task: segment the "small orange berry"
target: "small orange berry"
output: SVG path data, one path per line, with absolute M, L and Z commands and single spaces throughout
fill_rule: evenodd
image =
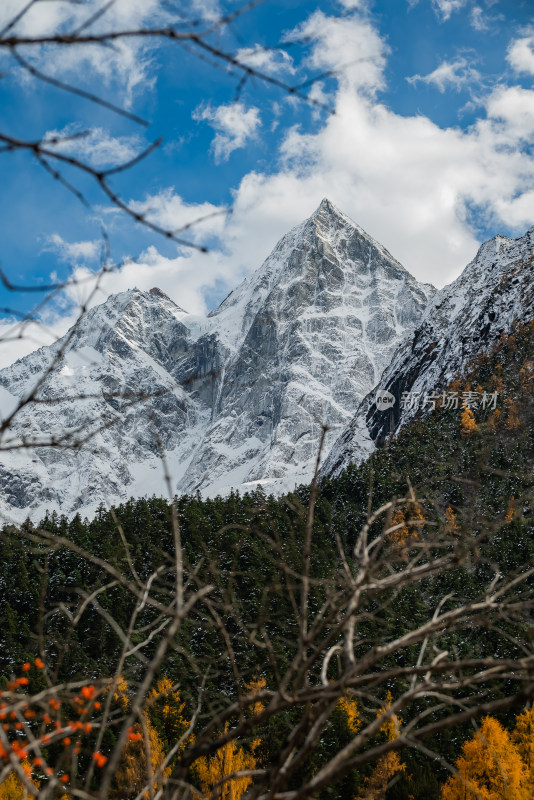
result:
M 94 754 L 93 752 L 93 759 L 95 760 L 97 767 L 102 768 L 107 762 L 107 757 L 103 755 L 103 754 L 99 752 L 95 752 Z
M 94 709 L 96 710 L 100 710 L 101 706 L 101 703 L 97 701 L 94 704 Z
M 28 662 L 27 662 L 22 666 L 22 670 L 25 672 L 29 671 L 31 667 L 30 663 Z
M 60 781 L 64 783 L 68 783 L 69 781 L 69 776 L 68 774 L 64 774 L 60 777 Z
M 71 740 L 69 737 L 65 737 L 63 741 L 64 746 L 68 746 L 67 747 L 71 745 Z

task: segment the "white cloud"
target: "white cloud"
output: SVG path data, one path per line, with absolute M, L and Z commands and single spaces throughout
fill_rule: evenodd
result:
M 202 244 L 222 234 L 225 226 L 226 209 L 207 202 L 198 204 L 188 204 L 171 190 L 167 189 L 156 195 L 147 196 L 143 201 L 136 201 L 129 203 L 133 209 L 146 215 L 149 220 L 158 224 L 167 230 L 176 232 L 183 230 L 183 238 L 198 244 Z
M 246 175 L 234 192 L 233 214 L 228 217 L 212 218 L 205 233 L 222 243 L 207 255 L 193 253 L 168 260 L 153 250 L 108 279 L 109 291 L 136 286 L 147 289 L 158 283 L 178 304 L 193 312 L 206 309 L 206 292 L 218 286 L 220 295 L 236 286 L 242 277 L 258 267 L 282 234 L 311 214 L 325 195 L 382 243 L 421 281 L 430 281 L 440 286 L 453 279 L 475 254 L 479 241 L 469 222 L 469 209 L 474 207 L 497 233 L 505 225 L 521 233 L 534 222 L 532 195 L 534 167 L 526 141 L 532 136 L 534 120 L 534 92 L 520 87 L 497 87 L 485 99 L 486 116 L 467 129 L 441 127 L 424 116 L 401 116 L 377 101 L 368 88 L 379 86 L 384 79 L 376 64 L 368 71 L 359 79 L 355 73 L 340 75 L 335 115 L 328 116 L 317 132 L 305 134 L 294 128 L 285 134 L 281 147 L 282 164 L 270 174 L 253 171 Z M 181 222 L 212 210 L 211 205 L 189 206 L 169 190 L 146 200 L 163 223 Z M 357 43 L 367 36 L 367 47 L 385 63 L 383 45 L 368 20 L 356 15 L 346 18 L 346 38 Z M 313 27 L 317 34 L 313 59 L 318 66 L 335 63 L 344 34 L 336 26 L 344 24 L 336 19 L 330 53 L 314 14 Z M 332 24 L 323 16 L 324 29 Z
M 322 71 L 330 71 L 335 74 L 340 83 L 361 91 L 373 93 L 384 86 L 383 72 L 387 47 L 369 20 L 357 13 L 341 17 L 328 17 L 321 11 L 316 11 L 308 20 L 294 30 L 288 37 L 289 41 L 303 40 L 312 42 L 312 50 L 308 63 L 311 68 Z
M 0 320 L 0 369 L 6 367 L 40 347 L 52 344 L 58 338 L 63 335 L 76 320 L 77 313 L 66 315 L 60 311 L 54 314 L 54 319 L 45 324 L 38 321 L 20 321 Z
M 534 29 L 530 29 L 526 36 L 520 38 L 512 41 L 509 46 L 507 53 L 507 61 L 517 73 L 525 73 L 534 75 Z
M 245 146 L 256 134 L 261 124 L 259 109 L 255 107 L 247 109 L 241 102 L 228 103 L 214 108 L 210 106 L 198 107 L 193 114 L 193 118 L 198 121 L 207 121 L 216 132 L 212 145 L 215 162 L 227 161 L 232 152 Z
M 468 64 L 467 60 L 463 57 L 459 57 L 454 61 L 444 61 L 434 70 L 430 73 L 424 76 L 418 74 L 407 78 L 408 82 L 414 85 L 420 82 L 436 86 L 442 94 L 447 88 L 451 87 L 459 91 L 465 86 L 469 86 L 476 82 L 480 81 L 480 73 Z
M 502 137 L 504 145 L 517 146 L 521 142 L 528 142 L 534 140 L 534 91 L 516 86 L 512 87 L 499 87 L 489 96 L 486 107 L 488 117 L 495 121 L 494 134 Z
M 241 48 L 236 52 L 235 59 L 240 63 L 255 69 L 263 73 L 271 75 L 293 75 L 296 71 L 291 57 L 286 51 L 276 48 L 265 48 L 259 45 L 253 47 Z
M 92 166 L 97 168 L 125 164 L 141 152 L 143 144 L 138 136 L 131 136 L 113 137 L 106 131 L 99 127 L 86 130 L 79 124 L 71 124 L 60 130 L 52 130 L 47 132 L 43 138 L 49 142 L 48 148 L 66 154 L 73 155 L 87 162 Z
M 468 0 L 431 0 L 435 13 L 441 21 L 447 21 L 453 13 L 462 9 L 467 4 Z M 412 7 L 416 6 L 421 0 L 407 0 L 409 6 Z
M 346 62 L 347 55 L 362 48 L 373 60 L 340 75 L 335 98 L 336 114 L 328 116 L 313 134 L 293 128 L 282 137 L 280 164 L 271 164 L 269 173 L 250 171 L 235 189 L 232 216 L 213 217 L 189 233 L 198 242 L 209 242 L 213 249 L 206 255 L 193 251 L 170 258 L 151 247 L 135 261 L 106 276 L 97 299 L 100 303 L 110 293 L 137 286 L 147 290 L 156 285 L 189 312 L 202 313 L 215 303 L 207 297 L 222 296 L 261 264 L 280 236 L 312 213 L 325 195 L 385 246 L 420 280 L 441 286 L 453 279 L 473 257 L 480 242 L 468 216 L 473 208 L 495 232 L 515 230 L 519 234 L 534 223 L 534 164 L 529 151 L 534 134 L 534 90 L 500 84 L 483 98 L 485 114 L 468 128 L 441 127 L 423 115 L 402 116 L 379 102 L 373 92 L 384 82 L 385 46 L 368 19 L 356 14 L 332 21 L 320 13 L 313 15 L 309 28 L 314 31 L 313 65 L 320 69 Z M 210 204 L 189 204 L 170 190 L 148 197 L 140 205 L 165 226 L 178 227 L 219 208 Z M 88 276 L 87 268 L 79 268 L 77 275 Z M 332 38 L 322 34 L 322 29 L 334 32 Z
M 50 236 L 47 241 L 45 249 L 55 252 L 61 260 L 69 263 L 90 262 L 98 259 L 102 250 L 102 242 L 98 240 L 94 240 L 73 242 L 67 242 L 57 233 Z
M 148 70 L 151 64 L 148 42 L 130 37 L 123 40 L 115 40 L 113 48 L 90 45 L 58 48 L 50 46 L 33 52 L 32 57 L 37 66 L 64 80 L 74 77 L 83 81 L 97 77 L 108 85 L 120 86 L 123 94 L 122 100 L 127 106 L 131 104 L 134 92 L 141 84 L 145 90 L 153 84 L 155 78 L 150 78 Z M 88 0 L 82 3 L 56 2 L 36 2 L 13 28 L 12 33 L 34 37 L 73 32 L 91 17 L 102 5 L 98 0 Z M 114 30 L 130 30 L 162 23 L 169 19 L 164 0 L 117 0 L 88 30 L 95 32 Z M 0 7 L 0 30 L 27 4 L 21 0 L 2 0 Z M 195 13 L 200 14 L 202 5 L 213 6 L 211 2 L 205 3 L 199 2 Z
M 438 17 L 444 21 L 448 20 L 454 12 L 461 10 L 466 4 L 468 0 L 432 0 L 433 5 Z
M 368 9 L 370 0 L 339 0 L 341 6 L 348 10 L 358 10 L 365 11 Z
M 480 6 L 474 6 L 471 11 L 470 19 L 472 28 L 477 31 L 487 31 L 490 27 L 490 21 L 484 11 Z

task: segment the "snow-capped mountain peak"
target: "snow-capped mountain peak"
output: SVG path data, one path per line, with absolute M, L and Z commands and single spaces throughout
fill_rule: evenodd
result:
M 132 495 L 163 492 L 161 456 L 164 452 L 177 490 L 209 494 L 264 484 L 267 490 L 282 491 L 311 478 L 322 422 L 330 426 L 325 448 L 330 447 L 389 362 L 398 344 L 416 328 L 434 288 L 419 283 L 378 243 L 325 198 L 311 217 L 283 236 L 263 264 L 247 278 L 206 318 L 189 315 L 159 290 L 123 292 L 88 312 L 74 331 L 51 348 L 44 348 L 0 373 L 0 388 L 16 400 L 63 346 L 65 351 L 39 391 L 47 403 L 24 409 L 6 435 L 12 442 L 22 435 L 39 446 L 62 436 L 70 446 L 80 444 L 79 430 L 93 434 L 82 447 L 35 446 L 29 450 L 0 452 L 0 484 L 5 514 L 40 514 L 46 507 L 90 511 L 100 502 L 113 502 Z

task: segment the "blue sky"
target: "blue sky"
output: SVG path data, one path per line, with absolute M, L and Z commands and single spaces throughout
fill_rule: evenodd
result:
M 30 154 L 0 153 L 1 266 L 14 283 L 33 284 L 73 276 L 86 279 L 98 270 L 104 227 L 108 234 L 113 262 L 120 266 L 104 280 L 93 302 L 102 302 L 110 292 L 160 285 L 181 307 L 198 314 L 215 306 L 243 277 L 258 267 L 280 236 L 311 213 L 325 195 L 389 249 L 418 279 L 442 286 L 458 275 L 483 240 L 498 233 L 518 236 L 534 223 L 534 24 L 532 0 L 344 0 L 340 3 L 268 0 L 209 37 L 221 49 L 293 86 L 327 73 L 308 87 L 314 106 L 254 77 L 237 93 L 240 75 L 220 64 L 216 67 L 175 43 L 128 41 L 117 48 L 21 48 L 20 53 L 45 72 L 103 97 L 148 120 L 148 128 L 29 77 L 8 54 L 0 52 L 0 132 L 27 140 L 84 133 L 63 146 L 64 150 L 99 168 L 126 161 L 161 136 L 163 145 L 139 165 L 113 179 L 113 186 L 127 202 L 148 211 L 155 222 L 173 228 L 213 212 L 214 216 L 188 233 L 195 243 L 209 246 L 208 255 L 182 248 L 138 226 L 111 207 L 94 182 L 72 170 L 64 172 L 92 205 L 88 210 L 44 171 Z M 203 31 L 221 14 L 239 8 L 239 3 L 204 0 L 169 5 L 161 0 L 118 0 L 94 28 L 117 29 L 166 23 L 177 7 Z M 41 313 L 50 330 L 32 329 L 32 340 L 11 342 L 1 350 L 0 365 L 65 331 L 90 285 L 89 279 L 60 296 Z M 36 3 L 15 30 L 26 36 L 73 29 L 104 3 L 90 0 L 78 6 L 54 0 Z M 27 312 L 40 297 L 1 291 L 0 304 Z M 0 12 L 0 27 L 26 3 L 21 0 L 4 0 Z M 0 331 L 5 333 L 12 321 L 4 315 Z

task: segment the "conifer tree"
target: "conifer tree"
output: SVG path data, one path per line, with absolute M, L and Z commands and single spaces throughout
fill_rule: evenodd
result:
M 466 406 L 463 411 L 461 417 L 461 432 L 462 436 L 468 436 L 477 429 L 476 421 L 473 413 L 470 408 Z
M 534 706 L 532 706 L 516 717 L 516 723 L 515 728 L 512 734 L 512 740 L 516 745 L 526 768 L 528 779 L 528 785 L 530 793 L 529 797 L 534 797 Z
M 212 757 L 196 759 L 195 766 L 202 794 L 196 796 L 196 800 L 200 800 L 215 795 L 216 800 L 239 800 L 252 782 L 252 777 L 248 775 L 224 779 L 236 772 L 245 772 L 256 768 L 256 758 L 238 745 L 232 740 L 224 744 Z
M 461 756 L 456 763 L 457 774 L 449 778 L 442 788 L 441 800 L 532 800 L 528 784 L 528 775 L 519 750 L 506 730 L 494 717 L 486 716 L 483 721 L 480 729 L 473 738 L 464 743 Z
M 361 792 L 355 800 L 385 800 L 387 788 L 393 776 L 400 772 L 405 770 L 406 766 L 401 760 L 397 752 L 389 751 L 378 759 L 372 774 L 365 779 L 365 783 Z M 381 726 L 380 731 L 387 741 L 393 741 L 398 738 L 400 729 L 401 720 L 393 713 Z M 378 716 L 386 712 L 391 706 L 393 699 L 390 691 L 387 691 L 384 706 L 378 711 Z
M 0 800 L 25 800 L 31 796 L 20 777 L 16 772 L 12 771 L 9 774 L 0 785 Z M 38 781 L 32 778 L 30 761 L 24 760 L 21 765 L 29 779 L 37 789 L 40 785 Z

